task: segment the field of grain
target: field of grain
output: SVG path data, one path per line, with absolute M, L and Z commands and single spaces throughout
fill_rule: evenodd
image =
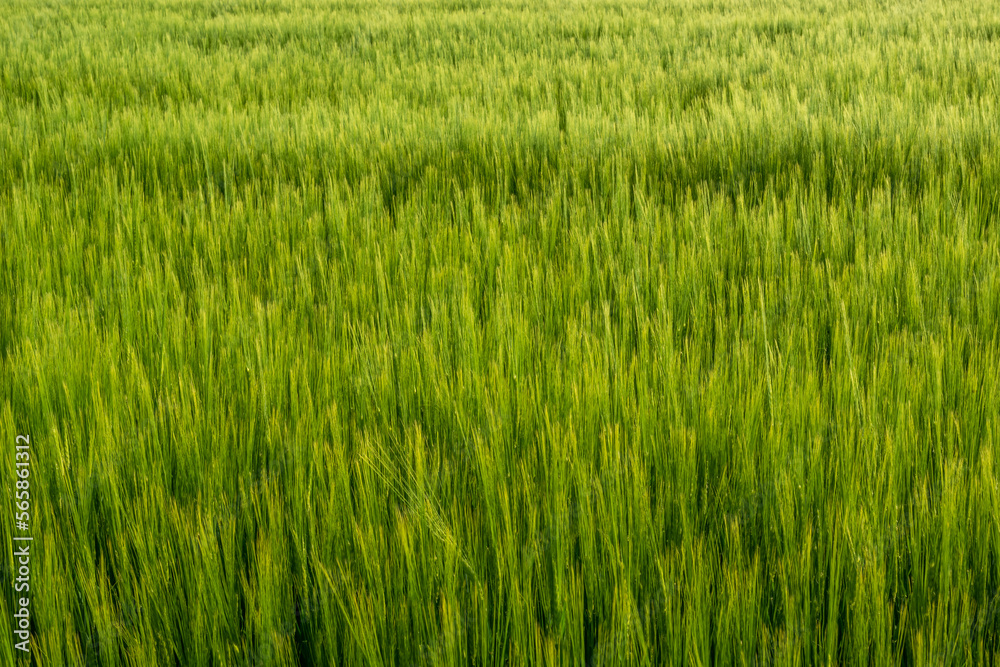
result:
M 14 436 L 32 438 L 32 665 L 986 665 L 1000 652 L 1000 141 L 1000 7 L 952 0 L 384 0 L 7 0 L 0 11 L 0 487 L 9 491 L 0 510 L 0 661 L 28 664 L 13 644 Z

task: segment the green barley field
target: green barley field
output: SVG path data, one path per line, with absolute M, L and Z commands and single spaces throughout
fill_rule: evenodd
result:
M 398 665 L 988 665 L 1000 658 L 1000 18 L 1000 5 L 987 0 L 6 0 L 0 8 L 0 430 L 0 543 L 0 660 L 50 666 Z M 17 648 L 16 547 L 30 534 L 30 651 Z M 16 523 L 16 436 L 30 437 L 29 528 Z

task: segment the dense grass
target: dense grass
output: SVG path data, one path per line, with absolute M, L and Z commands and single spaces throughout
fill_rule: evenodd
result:
M 1000 652 L 1000 497 L 994 451 L 1000 438 L 1000 18 L 991 3 L 701 0 L 544 3 L 491 0 L 340 2 L 293 0 L 9 0 L 0 11 L 0 429 L 8 453 L 17 433 L 31 433 L 34 456 L 33 657 L 42 665 L 987 664 Z M 0 599 L 0 658 L 12 662 L 10 586 Z M 9 545 L 14 507 L 0 510 L 0 538 Z M 2 485 L 13 488 L 13 454 L 0 463 Z M 14 578 L 7 548 L 0 580 Z

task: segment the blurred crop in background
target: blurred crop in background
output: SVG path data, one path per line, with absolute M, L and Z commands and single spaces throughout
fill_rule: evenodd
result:
M 42 665 L 810 665 L 974 665 L 993 661 L 1000 650 L 1000 494 L 994 455 L 1000 436 L 1000 18 L 990 2 L 613 0 L 608 2 L 203 0 L 9 0 L 0 13 L 0 424 L 11 453 L 16 432 L 32 434 L 35 554 L 32 589 L 35 659 Z M 0 634 L 12 637 L 12 590 L 0 597 Z M 0 541 L 9 545 L 14 510 L 0 510 Z M 6 549 L 0 579 L 11 581 L 14 562 Z M 13 453 L 0 480 L 13 489 Z M 0 658 L 14 660 L 12 644 L 0 640 Z

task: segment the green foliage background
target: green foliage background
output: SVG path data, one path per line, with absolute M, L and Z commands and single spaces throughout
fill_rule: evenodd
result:
M 631 0 L 601 2 L 209 0 L 7 0 L 0 11 L 0 418 L 5 453 L 0 484 L 12 491 L 14 435 L 32 434 L 34 660 L 41 665 L 236 665 L 987 664 L 1000 652 L 1000 503 L 995 456 L 1000 430 L 1000 8 L 994 2 Z M 0 596 L 0 658 L 12 663 L 12 591 Z M 0 513 L 0 542 L 14 533 L 12 498 Z M 13 559 L 5 548 L 2 581 L 13 579 Z

